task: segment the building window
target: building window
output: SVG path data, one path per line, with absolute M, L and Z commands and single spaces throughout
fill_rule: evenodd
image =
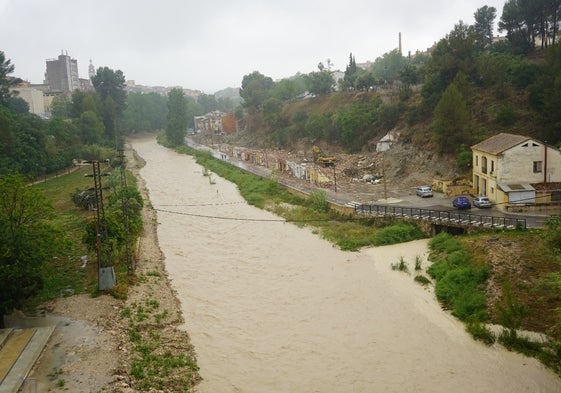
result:
M 533 164 L 533 172 L 536 173 L 541 173 L 542 171 L 542 161 L 534 161 Z
M 491 166 L 490 173 L 493 174 L 494 172 L 494 160 L 491 160 Z
M 477 167 L 479 164 L 478 155 L 475 155 L 475 166 Z
M 494 187 L 491 187 L 490 189 L 490 193 L 493 194 L 494 194 Z
M 487 173 L 487 159 L 486 157 L 482 157 L 482 161 L 481 166 L 482 164 L 481 172 L 485 174 Z

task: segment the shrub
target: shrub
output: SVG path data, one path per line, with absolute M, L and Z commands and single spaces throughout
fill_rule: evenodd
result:
M 427 236 L 414 224 L 403 222 L 401 222 L 394 225 L 379 229 L 374 235 L 374 245 L 377 246 L 387 245 L 401 243 L 423 238 Z

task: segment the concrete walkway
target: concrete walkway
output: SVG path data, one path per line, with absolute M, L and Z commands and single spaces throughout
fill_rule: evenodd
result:
M 23 384 L 29 373 L 41 354 L 55 328 L 54 326 L 20 329 L 0 329 L 0 393 L 17 393 Z

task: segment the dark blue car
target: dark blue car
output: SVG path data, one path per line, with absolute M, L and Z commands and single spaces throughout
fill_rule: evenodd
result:
M 464 196 L 459 196 L 455 198 L 454 197 L 453 203 L 452 203 L 455 208 L 460 209 L 471 209 L 471 203 L 468 197 Z

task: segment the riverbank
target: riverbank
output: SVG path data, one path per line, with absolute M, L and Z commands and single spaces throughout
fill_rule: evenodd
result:
M 147 204 L 142 213 L 144 230 L 138 244 L 135 274 L 136 282 L 129 287 L 126 300 L 118 299 L 106 294 L 93 298 L 87 294 L 59 298 L 43 305 L 45 316 L 36 318 L 24 318 L 18 323 L 57 325 L 55 330 L 41 357 L 29 376 L 36 385 L 38 392 L 98 392 L 127 393 L 158 390 L 140 389 L 136 388 L 130 373 L 134 362 L 140 358 L 135 351 L 130 332 L 131 320 L 124 315 L 133 310 L 138 315 L 139 306 L 148 309 L 147 304 L 159 305 L 153 314 L 162 316 L 157 323 L 151 318 L 143 322 L 135 322 L 137 332 L 147 334 L 155 328 L 159 337 L 159 352 L 186 355 L 194 358 L 195 354 L 187 332 L 178 328 L 184 322 L 179 301 L 171 285 L 157 238 L 157 213 L 150 207 L 149 194 L 139 172 L 144 163 L 131 149 L 131 145 L 126 145 L 128 168 L 139 180 L 139 189 Z M 168 380 L 162 391 L 176 391 L 174 385 L 180 378 L 186 387 L 196 384 L 201 379 L 196 373 L 190 376 L 189 381 L 182 380 L 186 372 L 178 368 L 178 375 L 171 374 L 167 375 Z
M 531 391 L 556 392 L 561 389 L 558 378 L 536 361 L 507 351 L 499 346 L 488 347 L 472 339 L 464 330 L 463 324 L 441 309 L 431 292 L 416 284 L 413 277 L 391 269 L 402 258 L 412 267 L 418 255 L 426 268 L 426 240 L 393 246 L 367 249 L 355 253 L 343 252 L 318 236 L 312 229 L 281 222 L 272 213 L 251 207 L 241 198 L 235 185 L 221 178 L 207 175 L 191 158 L 157 146 L 152 140 L 135 143 L 135 149 L 148 161 L 141 173 L 147 184 L 153 206 L 158 209 L 158 235 L 168 271 L 181 302 L 187 330 L 196 348 L 203 381 L 197 388 L 198 392 L 328 391 L 473 392 L 520 392 Z
M 496 347 L 488 348 L 474 341 L 463 330 L 462 324 L 440 309 L 432 294 L 413 282 L 412 277 L 390 269 L 402 256 L 411 266 L 417 254 L 424 258 L 427 244 L 418 243 L 364 250 L 359 253 L 342 253 L 310 231 L 276 221 L 265 225 L 256 222 L 276 217 L 267 212 L 248 207 L 239 197 L 235 185 L 213 177 L 212 184 L 191 159 L 163 148 L 151 140 L 140 140 L 141 156 L 149 157 L 150 167 L 142 171 L 140 187 L 150 206 L 166 204 L 169 211 L 180 209 L 179 214 L 159 213 L 159 218 L 152 209 L 145 208 L 145 233 L 139 248 L 138 283 L 132 287 L 127 302 L 104 297 L 94 299 L 75 297 L 55 302 L 48 313 L 67 318 L 64 311 L 73 317 L 60 324 L 74 327 L 75 340 L 59 339 L 53 348 L 62 348 L 66 357 L 60 367 L 46 370 L 53 391 L 103 391 L 122 392 L 145 391 L 133 389 L 128 371 L 134 358 L 129 331 L 129 319 L 122 317 L 124 309 L 137 314 L 140 306 L 158 303 L 158 313 L 168 310 L 162 336 L 178 351 L 192 352 L 187 335 L 176 327 L 181 326 L 193 337 L 205 381 L 195 389 L 201 393 L 221 391 L 259 392 L 266 391 L 372 391 L 373 387 L 382 391 L 456 391 L 501 392 L 534 391 L 555 392 L 561 389 L 554 376 L 534 361 Z M 241 220 L 217 220 L 234 215 Z M 109 299 L 106 309 L 100 305 Z M 98 312 L 87 311 L 93 306 Z M 65 386 L 56 386 L 62 380 Z

